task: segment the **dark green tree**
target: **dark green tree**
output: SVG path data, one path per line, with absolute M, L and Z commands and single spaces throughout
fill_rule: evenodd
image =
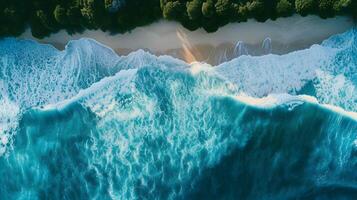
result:
M 183 11 L 184 11 L 184 7 L 180 1 L 170 1 L 163 5 L 163 16 L 165 19 L 172 20 L 178 20 L 182 19 Z
M 112 7 L 113 1 L 114 0 L 104 0 L 104 5 L 107 10 L 108 10 Z
M 348 12 L 349 8 L 357 7 L 357 1 L 347 0 L 336 0 L 334 3 L 333 8 L 333 12 L 337 14 L 343 12 Z M 353 3 L 354 1 L 356 5 L 354 6 L 352 5 Z
M 208 17 L 212 17 L 215 13 L 215 4 L 214 0 L 208 0 L 202 4 L 202 12 L 203 16 Z
M 317 0 L 296 0 L 295 3 L 295 7 L 297 12 L 303 16 L 306 16 L 307 14 L 311 14 L 315 12 L 317 3 Z
M 318 4 L 319 12 L 319 13 L 321 17 L 332 17 L 334 15 L 333 8 L 336 1 L 337 0 L 319 0 Z
M 13 35 L 16 36 L 20 34 L 24 31 L 26 23 L 27 15 L 28 13 L 26 9 L 28 6 L 28 2 L 20 0 L 3 0 L 1 1 L 0 2 L 0 36 L 9 36 Z
M 53 26 L 52 28 L 51 23 L 48 15 L 42 10 L 37 10 L 32 17 L 31 22 L 31 30 L 33 35 L 38 38 L 42 38 L 49 35 L 53 30 L 54 32 Z
M 210 32 L 214 32 L 218 30 L 220 22 L 219 24 L 218 19 L 219 18 L 214 17 L 216 18 L 212 18 L 208 20 L 205 20 L 203 21 L 203 25 L 202 25 L 204 29 L 205 30 L 210 33 Z
M 266 18 L 264 11 L 264 4 L 259 0 L 255 0 L 247 3 L 247 8 L 249 15 L 249 17 L 252 17 L 258 20 L 259 21 L 264 21 Z
M 215 4 L 216 12 L 218 16 L 228 17 L 231 13 L 231 0 L 217 0 L 217 3 Z
M 249 16 L 249 12 L 248 8 L 246 4 L 238 4 L 240 5 L 235 5 L 234 7 L 234 11 L 236 20 L 240 22 L 245 21 L 246 21 Z
M 308 14 L 318 14 L 323 17 L 331 17 L 335 15 L 347 15 L 357 17 L 357 0 L 0 0 L 0 36 L 18 35 L 22 33 L 26 27 L 30 26 L 34 37 L 43 37 L 62 29 L 66 29 L 69 33 L 73 33 L 87 29 L 95 29 L 108 30 L 113 33 L 130 31 L 136 27 L 145 25 L 153 22 L 161 18 L 178 21 L 185 27 L 192 30 L 202 27 L 209 32 L 215 31 L 220 27 L 230 22 L 243 21 L 253 17 L 259 21 L 263 21 L 269 18 L 274 19 L 280 16 L 288 16 L 294 13 L 298 13 L 304 16 Z
M 62 25 L 66 25 L 68 22 L 67 14 L 67 10 L 62 6 L 61 5 L 57 5 L 54 11 L 54 16 L 57 22 Z
M 197 20 L 201 18 L 202 14 L 202 4 L 203 4 L 202 0 L 194 0 L 187 2 L 186 7 L 186 8 L 189 19 L 193 20 Z
M 67 9 L 66 16 L 67 14 L 68 24 L 75 26 L 80 26 L 82 16 L 81 13 L 80 8 L 77 6 L 71 6 Z
M 292 3 L 288 0 L 281 0 L 279 1 L 278 2 L 276 8 L 277 14 L 280 16 L 286 17 L 292 15 L 294 11 L 294 8 Z

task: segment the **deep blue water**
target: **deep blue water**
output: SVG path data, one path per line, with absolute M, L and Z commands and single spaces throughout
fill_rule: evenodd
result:
M 127 56 L 118 56 L 111 50 L 90 39 L 69 42 L 65 51 L 59 51 L 52 47 L 33 42 L 9 38 L 0 40 L 0 199 L 275 199 L 357 199 L 357 30 L 353 29 L 345 33 L 331 37 L 320 45 L 283 55 L 243 56 L 214 67 L 201 63 L 189 64 L 167 56 L 157 57 L 140 50 Z

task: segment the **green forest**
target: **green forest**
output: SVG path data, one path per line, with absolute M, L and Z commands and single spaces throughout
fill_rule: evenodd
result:
M 162 18 L 179 22 L 188 29 L 193 30 L 202 27 L 208 32 L 214 32 L 220 27 L 230 22 L 243 22 L 250 18 L 254 18 L 262 22 L 268 19 L 275 19 L 279 17 L 286 17 L 296 13 L 305 16 L 311 14 L 319 15 L 323 18 L 332 17 L 336 15 L 348 15 L 356 18 L 357 12 L 357 0 L 0 0 L 0 36 L 16 36 L 22 33 L 26 28 L 30 27 L 34 37 L 41 38 L 58 31 L 64 29 L 70 33 L 80 32 L 86 29 L 100 29 L 104 31 L 109 31 L 113 33 L 120 33 L 132 30 L 136 27 L 146 25 Z

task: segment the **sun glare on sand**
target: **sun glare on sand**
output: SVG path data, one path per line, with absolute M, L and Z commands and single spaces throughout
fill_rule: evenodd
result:
M 184 31 L 179 28 L 178 28 L 176 32 L 176 34 L 178 38 L 181 42 L 182 46 L 183 56 L 184 60 L 189 63 L 197 62 L 198 61 L 197 56 L 200 57 L 199 52 L 190 42 L 187 36 L 184 32 Z

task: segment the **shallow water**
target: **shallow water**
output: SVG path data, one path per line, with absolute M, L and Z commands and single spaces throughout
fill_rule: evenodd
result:
M 357 31 L 353 29 L 343 34 L 334 36 L 319 45 L 284 55 L 243 56 L 215 67 L 202 63 L 189 64 L 168 56 L 157 57 L 141 50 L 126 56 L 118 56 L 111 50 L 90 39 L 69 42 L 65 51 L 59 51 L 50 46 L 27 41 L 8 38 L 0 41 L 0 176 L 0 193 L 2 199 L 355 199 L 357 195 L 357 90 Z

